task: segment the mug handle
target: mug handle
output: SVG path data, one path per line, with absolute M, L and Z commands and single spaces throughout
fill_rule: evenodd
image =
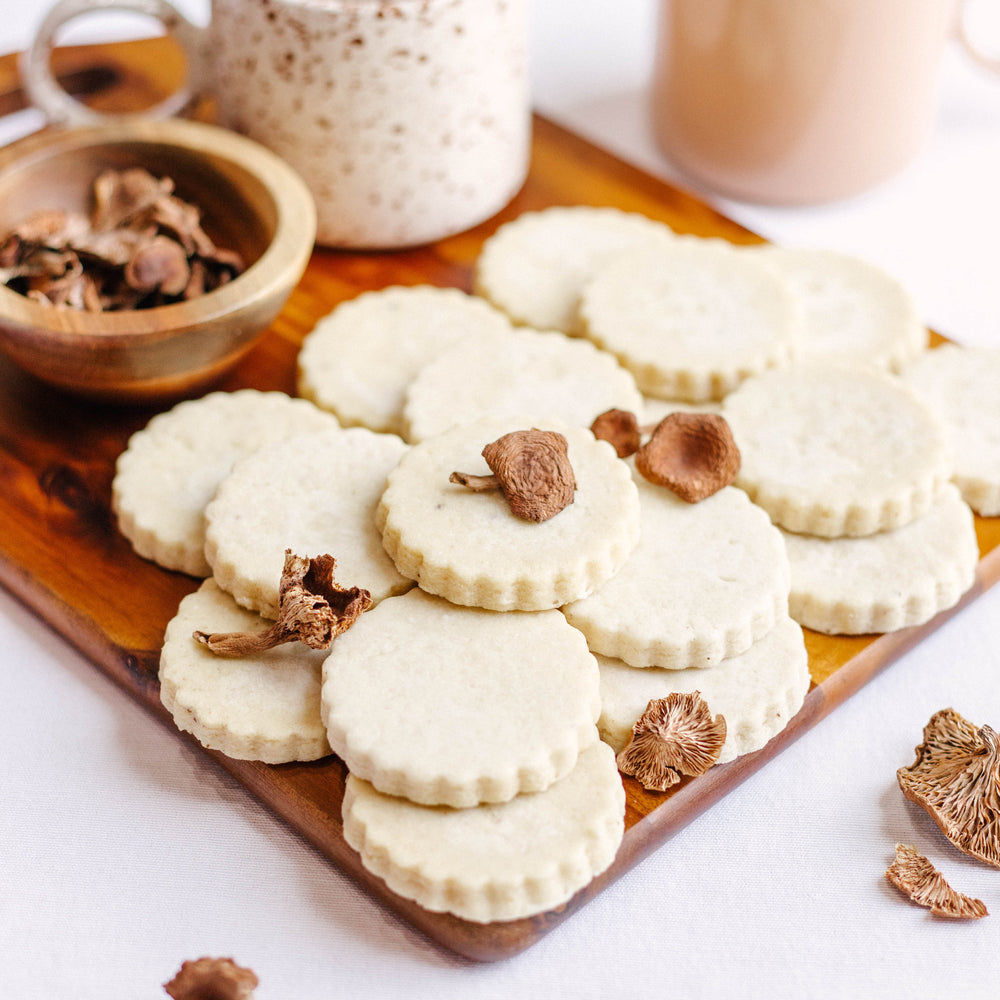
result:
M 955 32 L 957 39 L 969 57 L 981 67 L 995 74 L 1000 75 L 1000 55 L 990 54 L 979 47 L 973 39 L 969 21 L 969 12 L 970 3 L 966 0 L 962 0 L 955 21 Z
M 151 117 L 169 117 L 182 111 L 202 89 L 207 79 L 208 56 L 205 30 L 193 24 L 167 0 L 59 0 L 50 10 L 40 25 L 34 38 L 20 59 L 20 72 L 25 90 L 31 102 L 44 113 L 52 125 L 76 125 L 96 122 L 111 117 L 89 108 L 72 97 L 60 86 L 51 70 L 50 61 L 57 31 L 67 22 L 85 13 L 118 9 L 147 15 L 159 20 L 166 30 L 182 47 L 186 55 L 188 72 L 185 84 L 168 98 L 142 113 Z

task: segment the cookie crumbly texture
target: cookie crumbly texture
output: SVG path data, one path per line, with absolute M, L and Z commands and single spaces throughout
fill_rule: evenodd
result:
M 667 489 L 644 481 L 635 473 L 641 508 L 640 542 L 621 570 L 587 597 L 562 608 L 569 622 L 583 632 L 592 651 L 642 667 L 683 668 L 708 666 L 741 653 L 768 632 L 780 617 L 787 614 L 790 574 L 783 538 L 763 510 L 751 503 L 744 492 L 730 486 L 695 504 L 685 503 Z
M 364 426 L 375 431 L 405 434 L 402 411 L 406 387 L 419 370 L 445 348 L 486 335 L 501 335 L 512 329 L 509 319 L 482 299 L 454 289 L 422 285 L 409 287 L 395 286 L 368 292 L 340 304 L 304 338 L 297 362 L 297 389 L 300 395 L 335 413 L 345 426 Z
M 632 734 L 632 728 L 651 700 L 665 697 L 669 694 L 699 691 L 713 715 L 722 714 L 726 721 L 727 735 L 718 764 L 759 749 L 784 728 L 801 707 L 811 683 L 806 650 L 801 627 L 785 613 L 770 631 L 743 653 L 726 659 L 708 669 L 665 670 L 660 668 L 636 669 L 621 660 L 598 655 L 602 708 L 599 724 L 602 739 L 618 752 L 626 746 Z
M 836 366 L 812 362 L 765 373 L 748 380 L 725 399 L 722 414 L 730 424 L 743 461 L 735 483 L 768 512 L 775 523 L 789 531 L 826 537 L 861 536 L 900 527 L 928 511 L 940 485 L 948 480 L 951 468 L 942 421 L 894 376 L 868 369 Z
M 608 443 L 596 440 L 588 430 L 547 423 L 540 425 L 531 417 L 507 419 L 488 418 L 454 428 L 411 447 L 390 474 L 375 517 L 385 548 L 403 576 L 416 580 L 422 589 L 456 603 L 502 611 L 552 609 L 585 596 L 620 569 L 639 539 L 639 499 L 628 469 Z M 535 427 L 564 434 L 577 486 L 572 504 L 542 524 L 515 518 L 500 491 L 474 492 L 448 481 L 452 471 L 488 475 L 482 449 L 508 432 Z
M 367 589 L 375 602 L 411 588 L 413 582 L 400 574 L 383 550 L 373 517 L 388 474 L 408 448 L 397 436 L 372 433 L 365 428 L 337 429 L 301 434 L 261 449 L 237 463 L 221 484 L 205 511 L 206 529 L 205 551 L 216 582 L 236 599 L 237 603 L 271 618 L 277 618 L 279 587 L 286 548 L 306 558 L 329 553 L 336 559 L 335 578 L 340 585 Z
M 923 353 L 928 346 L 929 334 L 921 320 L 915 300 L 906 288 L 888 272 L 859 258 L 827 249 L 792 248 L 764 245 L 746 248 L 743 252 L 760 255 L 779 270 L 804 309 L 804 325 L 798 355 L 804 360 L 824 360 L 840 364 L 860 364 L 894 372 Z
M 671 242 L 676 236 L 667 225 L 639 214 L 608 207 L 576 206 L 557 206 L 534 212 L 522 213 L 518 218 L 501 226 L 484 244 L 475 266 L 474 290 L 519 324 L 542 330 L 560 330 L 566 333 L 575 333 L 577 308 L 581 287 L 603 263 L 626 250 L 652 248 Z
M 459 607 L 418 590 L 382 602 L 334 642 L 323 668 L 322 712 L 330 743 L 350 771 L 384 793 L 424 804 L 467 808 L 483 802 L 507 801 L 519 793 L 540 791 L 571 772 L 581 751 L 598 739 L 596 723 L 600 710 L 597 664 L 583 637 L 556 611 L 503 613 Z
M 327 652 L 312 650 L 296 642 L 250 656 L 235 658 L 217 656 L 193 638 L 193 631 L 263 631 L 268 625 L 259 615 L 241 608 L 209 578 L 197 590 L 184 598 L 166 629 L 159 670 L 161 700 L 180 729 L 191 733 L 206 747 L 240 759 L 259 760 L 270 764 L 318 759 L 331 753 L 320 711 L 321 671 Z
M 826 634 L 857 634 L 882 633 L 925 623 L 937 613 L 953 606 L 974 582 L 979 553 L 972 512 L 952 483 L 945 483 L 928 511 L 902 527 L 863 537 L 828 539 L 784 533 L 791 569 L 790 614 L 804 626 Z
M 299 432 L 339 427 L 337 419 L 309 402 L 280 393 L 245 389 L 230 393 L 216 391 L 198 399 L 184 401 L 153 417 L 144 428 L 133 434 L 117 462 L 112 488 L 112 506 L 119 528 L 138 554 L 164 567 L 199 577 L 211 576 L 211 568 L 204 554 L 204 509 L 235 462 L 260 447 Z
M 408 387 L 404 407 L 406 437 L 409 442 L 424 440 L 455 425 L 488 416 L 504 416 L 535 412 L 571 425 L 589 427 L 598 414 L 613 408 L 637 411 L 643 402 L 632 376 L 613 356 L 596 348 L 592 343 L 551 331 L 545 332 L 520 329 L 488 341 L 465 341 L 444 351 L 419 372 Z
M 598 741 L 582 753 L 572 772 L 542 792 L 519 795 L 508 802 L 460 810 L 427 807 L 382 794 L 354 775 L 348 776 L 342 811 L 345 839 L 360 855 L 362 864 L 395 892 L 435 912 L 449 912 L 472 922 L 507 921 L 527 917 L 562 905 L 613 862 L 624 833 L 625 793 L 610 746 Z
M 791 362 L 801 333 L 802 311 L 786 280 L 761 257 L 748 254 L 723 241 L 677 238 L 668 246 L 620 255 L 596 272 L 580 293 L 579 331 L 612 354 L 632 372 L 642 393 L 653 397 L 699 402 L 721 399 L 748 376 Z
M 944 423 L 954 463 L 953 480 L 972 509 L 984 516 L 1000 516 L 1000 348 L 982 347 L 963 347 L 953 344 L 946 344 L 926 353 L 902 371 L 902 378 L 938 415 Z

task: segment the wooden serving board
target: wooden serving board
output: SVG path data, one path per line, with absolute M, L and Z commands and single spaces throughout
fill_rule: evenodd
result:
M 0 555 L 0 581 L 176 733 L 159 700 L 157 669 L 163 631 L 182 597 L 196 588 L 199 582 L 140 560 L 117 530 L 109 505 L 113 467 L 130 434 L 145 425 L 154 410 L 118 408 L 76 400 L 45 387 L 0 356 Z M 275 766 L 234 760 L 203 750 L 345 873 L 351 875 L 401 919 L 443 947 L 471 959 L 486 961 L 507 957 L 531 945 L 775 755 L 941 623 L 952 610 L 924 626 L 880 637 L 828 637 L 806 632 L 813 686 L 801 711 L 767 747 L 677 786 L 671 793 L 649 793 L 627 778 L 626 835 L 614 865 L 558 911 L 509 923 L 481 925 L 430 912 L 394 894 L 362 868 L 358 857 L 344 842 L 339 813 L 347 770 L 335 757 L 312 763 Z M 396 283 L 448 285 L 470 290 L 472 264 L 484 239 L 500 224 L 525 211 L 557 204 L 611 205 L 665 221 L 676 230 L 748 243 L 759 239 L 695 199 L 631 167 L 542 118 L 536 118 L 531 173 L 523 190 L 505 211 L 479 228 L 428 247 L 391 253 L 354 253 L 317 249 L 300 284 L 266 337 L 219 386 L 230 390 L 245 386 L 294 392 L 294 360 L 303 336 L 336 304 L 363 291 Z M 173 43 L 153 41 L 59 50 L 53 61 L 58 72 L 98 66 L 107 71 L 90 78 L 115 84 L 91 101 L 119 111 L 154 101 L 172 88 L 179 76 Z M 982 557 L 975 585 L 961 603 L 967 603 L 1000 578 L 1000 519 L 979 519 L 977 527 Z M 16 63 L 12 56 L 0 58 L 0 107 L 18 105 Z

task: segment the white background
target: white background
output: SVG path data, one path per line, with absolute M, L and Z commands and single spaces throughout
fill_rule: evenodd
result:
M 896 768 L 911 763 L 925 722 L 936 709 L 952 706 L 975 722 L 1000 726 L 1000 587 L 959 614 L 755 776 L 528 952 L 500 964 L 476 966 L 448 957 L 388 915 L 173 733 L 159 725 L 4 591 L 0 597 L 0 997 L 4 1000 L 133 1000 L 156 996 L 184 958 L 227 954 L 259 973 L 259 1000 L 366 996 L 428 998 L 681 996 L 685 997 L 995 997 L 1000 976 L 1000 872 L 974 863 L 950 848 L 926 815 L 903 800 L 895 781 Z M 946 58 L 937 126 L 919 160 L 894 181 L 850 202 L 810 209 L 767 209 L 716 201 L 732 217 L 778 242 L 820 245 L 851 251 L 886 266 L 914 290 L 929 324 L 960 342 L 1000 344 L 1000 84 L 954 50 Z M 646 130 L 655 0 L 537 0 L 533 40 L 534 84 L 538 109 L 658 175 L 673 177 Z M 960 890 L 982 898 L 996 915 L 974 923 L 949 923 L 908 904 L 882 878 L 897 841 L 916 843 Z M 0 52 L 23 48 L 41 16 L 26 0 L 0 0 Z M 0 142 L 38 123 L 31 114 L 0 122 Z M 178 3 L 195 20 L 205 20 L 208 0 Z M 115 31 L 103 17 L 83 34 Z

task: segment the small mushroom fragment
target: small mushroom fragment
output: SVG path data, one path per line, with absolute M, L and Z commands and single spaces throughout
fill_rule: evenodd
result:
M 646 790 L 665 791 L 680 781 L 682 775 L 697 776 L 706 772 L 718 759 L 726 739 L 727 727 L 723 715 L 712 717 L 710 709 L 698 691 L 687 693 L 671 693 L 664 698 L 651 700 L 642 716 L 634 724 L 630 742 L 617 756 L 619 771 L 635 778 Z
M 448 481 L 477 492 L 500 488 L 513 514 L 522 519 L 538 523 L 548 520 L 573 503 L 576 484 L 574 473 L 568 457 L 568 446 L 565 436 L 557 432 L 532 429 L 511 432 L 484 447 L 482 454 L 493 475 L 487 476 L 453 472 Z
M 673 412 L 656 425 L 650 438 L 635 454 L 636 469 L 650 482 L 664 486 L 688 503 L 695 503 L 707 498 L 733 482 L 740 468 L 741 456 L 728 423 L 722 415 L 711 413 Z
M 935 869 L 928 859 L 921 854 L 911 845 L 897 844 L 894 862 L 885 873 L 887 880 L 920 906 L 926 907 L 936 915 L 954 918 L 978 919 L 988 915 L 988 910 L 981 900 L 959 893 L 951 887 L 940 872 Z
M 641 442 L 640 428 L 636 415 L 630 411 L 618 409 L 611 409 L 599 415 L 592 424 L 590 430 L 598 439 L 605 440 L 613 445 L 619 458 L 627 458 L 639 449 Z
M 256 987 L 260 984 L 257 975 L 250 969 L 239 966 L 230 958 L 217 958 L 203 957 L 196 960 L 183 962 L 180 969 L 173 979 L 163 985 L 166 992 L 174 1000 L 252 1000 Z
M 279 588 L 279 618 L 267 629 L 260 632 L 207 633 L 196 630 L 193 637 L 219 656 L 236 657 L 254 654 L 287 642 L 300 641 L 314 649 L 327 649 L 334 638 L 347 630 L 373 604 L 370 592 L 359 588 L 341 588 L 334 580 L 336 561 L 330 554 L 309 559 L 295 555 L 286 549 L 283 572 Z
M 924 728 L 924 742 L 916 748 L 917 759 L 911 766 L 897 770 L 897 780 L 904 795 L 927 810 L 951 843 L 965 853 L 995 867 L 1000 867 L 1000 747 L 997 733 L 987 725 L 977 728 L 953 709 L 948 708 L 935 713 Z

